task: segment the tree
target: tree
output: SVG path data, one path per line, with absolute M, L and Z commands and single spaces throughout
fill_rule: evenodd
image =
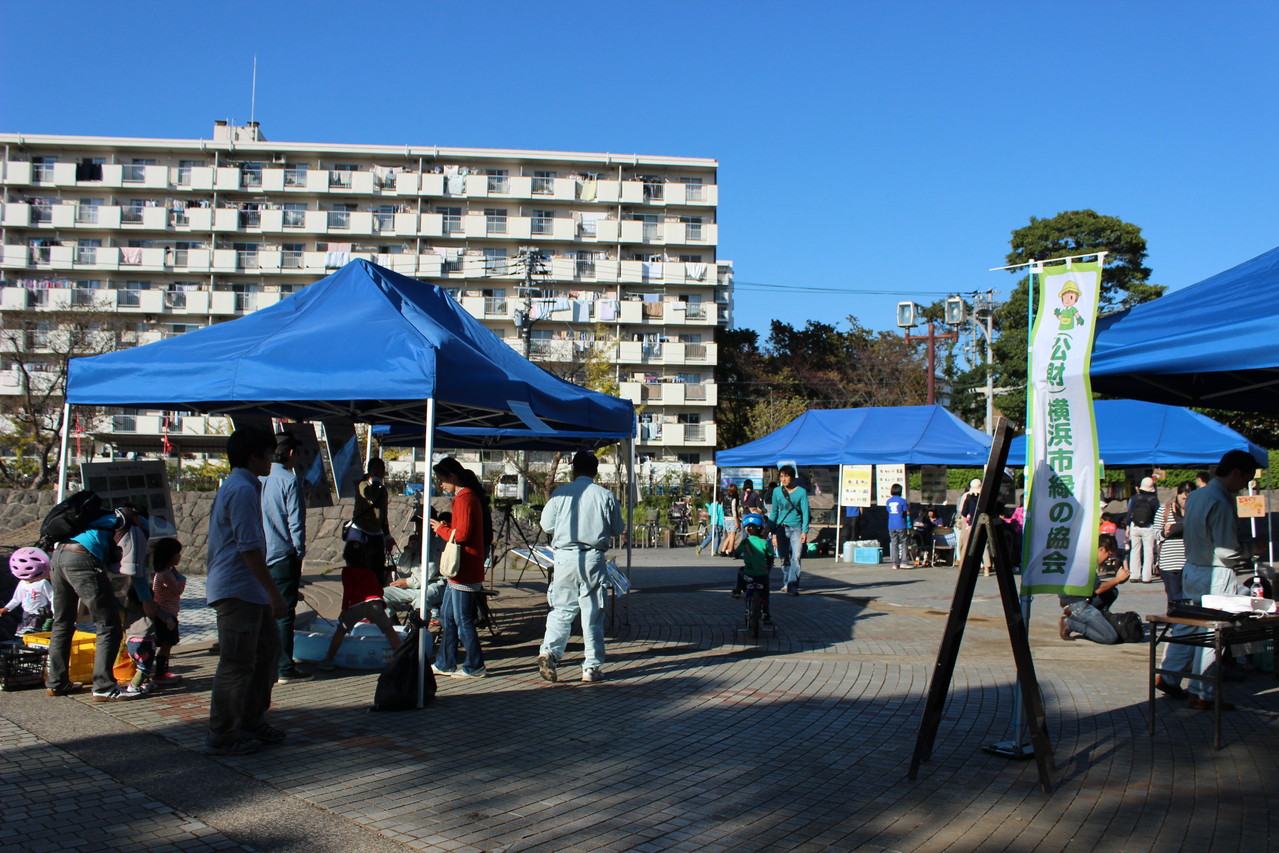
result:
M 17 377 L 15 393 L 0 398 L 0 451 L 0 480 L 13 487 L 42 488 L 54 482 L 61 459 L 61 437 L 67 426 L 63 416 L 69 360 L 76 357 L 95 355 L 136 344 L 136 326 L 100 304 L 56 310 L 7 312 L 0 316 L 0 356 Z M 88 429 L 94 429 L 100 413 L 82 409 L 81 416 L 89 419 Z
M 717 419 L 718 446 L 732 447 L 768 434 L 809 409 L 875 406 L 917 405 L 925 402 L 926 378 L 920 344 L 909 344 L 898 333 L 869 331 L 850 315 L 846 330 L 813 320 L 800 329 L 778 321 L 772 323 L 767 348 L 760 350 L 756 333 L 746 330 L 729 330 L 720 336 L 718 379 L 720 391 Z
M 1112 216 L 1101 215 L 1092 210 L 1064 211 L 1049 219 L 1031 218 L 1029 224 L 1012 232 L 1006 263 L 1010 265 L 1107 251 L 1101 286 L 1101 313 L 1121 309 L 1157 298 L 1166 288 L 1147 282 L 1152 271 L 1145 266 L 1146 243 L 1139 227 Z M 1024 425 L 1026 397 L 1029 299 L 1028 276 L 1024 276 L 996 317 L 999 334 L 994 344 L 996 385 L 1004 390 L 998 394 L 996 404 L 1005 417 L 1019 426 Z

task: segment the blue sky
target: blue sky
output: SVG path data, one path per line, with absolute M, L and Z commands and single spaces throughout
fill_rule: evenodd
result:
M 1279 3 L 1142 2 L 579 3 L 575 2 L 339 3 L 9 4 L 0 53 L 0 130 L 12 132 L 208 138 L 215 118 L 248 119 L 252 56 L 258 55 L 257 116 L 268 139 L 596 151 L 714 157 L 720 161 L 720 255 L 737 263 L 737 325 L 766 332 L 770 320 L 840 322 L 850 314 L 870 328 L 891 328 L 897 300 L 930 301 L 945 292 L 1011 288 L 1012 276 L 986 270 L 1003 262 L 1010 232 L 1034 217 L 1087 206 L 1143 227 L 1155 280 L 1175 290 L 1279 245 L 1275 154 L 1279 131 L 1279 76 L 1271 41 L 1279 23 Z M 788 293 L 799 286 L 838 292 Z

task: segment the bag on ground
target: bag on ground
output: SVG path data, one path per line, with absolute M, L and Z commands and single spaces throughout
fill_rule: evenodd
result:
M 1134 612 L 1115 613 L 1108 611 L 1102 611 L 1118 634 L 1120 643 L 1137 643 L 1145 641 L 1143 626 L 1140 616 Z
M 379 676 L 371 711 L 400 711 L 416 709 L 417 705 L 420 619 L 411 619 L 412 626 L 399 647 L 393 652 L 389 661 Z M 437 687 L 433 671 L 428 664 L 424 674 L 425 681 L 424 702 L 431 703 L 436 693 Z

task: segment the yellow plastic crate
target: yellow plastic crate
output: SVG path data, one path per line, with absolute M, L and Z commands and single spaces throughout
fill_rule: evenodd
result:
M 89 684 L 93 678 L 94 662 L 96 650 L 96 634 L 88 632 L 76 631 L 72 639 L 68 671 L 69 680 Z M 51 633 L 29 633 L 23 637 L 24 643 L 29 646 L 48 649 Z

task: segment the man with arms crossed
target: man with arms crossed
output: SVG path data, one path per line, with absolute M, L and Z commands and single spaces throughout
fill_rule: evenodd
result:
M 277 623 L 281 650 L 278 667 L 278 682 L 285 683 L 310 681 L 314 674 L 300 669 L 293 658 L 295 617 L 299 596 L 303 558 L 305 554 L 306 512 L 304 488 L 294 470 L 298 454 L 299 443 L 295 437 L 287 433 L 280 433 L 275 438 L 275 455 L 269 476 L 262 478 L 261 506 L 268 568 L 284 602 L 286 613 Z

